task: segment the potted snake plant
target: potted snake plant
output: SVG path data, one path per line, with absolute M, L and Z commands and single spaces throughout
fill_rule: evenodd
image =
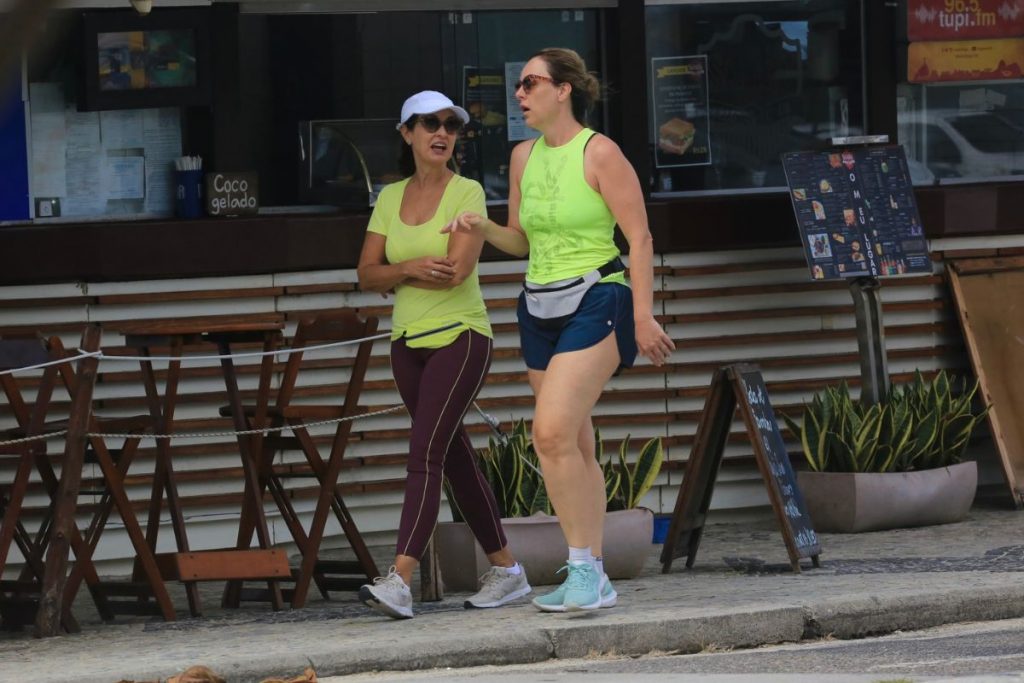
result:
M 524 420 L 519 420 L 505 439 L 490 438 L 488 447 L 481 452 L 481 464 L 501 512 L 503 526 L 510 545 L 517 558 L 527 569 L 531 585 L 557 584 L 561 579 L 557 572 L 565 563 L 568 549 L 545 489 L 539 463 Z M 657 478 L 664 457 L 661 439 L 656 437 L 644 443 L 634 463 L 628 461 L 630 438 L 626 436 L 617 450 L 606 455 L 599 430 L 595 430 L 596 456 L 604 474 L 607 500 L 604 528 L 604 554 L 606 571 L 612 579 L 632 578 L 639 574 L 649 553 L 653 529 L 653 512 L 638 505 Z M 477 589 L 477 579 L 489 568 L 485 556 L 453 503 L 453 522 L 438 523 L 436 536 L 442 579 L 447 590 L 468 591 Z
M 988 410 L 974 411 L 973 400 L 979 384 L 951 378 L 942 370 L 928 383 L 919 371 L 909 385 L 894 387 L 884 402 L 869 406 L 851 398 L 846 383 L 819 392 L 805 408 L 801 422 L 782 415 L 790 431 L 800 442 L 808 469 L 798 472 L 798 483 L 817 531 L 854 532 L 955 522 L 965 517 L 973 501 L 977 484 L 976 462 L 962 460 L 971 435 Z

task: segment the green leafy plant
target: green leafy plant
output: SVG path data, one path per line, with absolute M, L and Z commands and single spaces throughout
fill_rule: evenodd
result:
M 514 425 L 511 433 L 503 442 L 491 436 L 487 449 L 481 455 L 483 471 L 494 493 L 502 517 L 521 517 L 539 513 L 552 514 L 552 510 L 543 481 L 538 458 L 524 420 L 519 420 Z
M 663 463 L 664 455 L 662 442 L 659 437 L 650 438 L 642 447 L 635 463 L 629 465 L 627 457 L 630 441 L 629 434 L 624 438 L 616 455 L 609 454 L 607 458 L 603 457 L 603 445 L 599 429 L 595 429 L 596 455 L 604 473 L 606 486 L 607 510 L 611 511 L 635 508 L 653 485 Z
M 973 400 L 978 388 L 978 382 L 969 387 L 966 379 L 957 380 L 940 371 L 929 383 L 917 372 L 913 381 L 905 386 L 894 386 L 883 403 L 868 406 L 852 399 L 845 382 L 816 394 L 805 408 L 801 424 L 783 413 L 783 418 L 789 429 L 800 442 L 809 467 L 815 471 L 846 472 L 877 472 L 904 471 L 937 468 L 960 462 L 973 430 L 986 414 L 988 409 L 974 412 Z
M 481 464 L 483 472 L 494 493 L 501 517 L 523 517 L 538 513 L 553 514 L 553 510 L 545 488 L 537 455 L 524 420 L 520 419 L 514 423 L 512 431 L 503 441 L 491 436 L 487 448 L 481 452 Z M 635 508 L 653 485 L 664 459 L 663 445 L 659 436 L 648 440 L 641 449 L 636 461 L 630 465 L 627 458 L 630 440 L 628 435 L 621 443 L 617 452 L 606 455 L 599 429 L 595 429 L 595 454 L 604 475 L 608 511 Z M 446 492 L 452 508 L 455 521 L 463 521 L 462 517 L 446 484 Z

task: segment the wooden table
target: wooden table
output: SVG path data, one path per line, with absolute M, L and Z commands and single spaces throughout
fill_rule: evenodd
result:
M 156 556 L 164 578 L 181 580 L 185 585 L 191 615 L 200 616 L 202 609 L 196 582 L 212 580 L 267 579 L 274 609 L 284 608 L 278 581 L 290 578 L 286 551 L 273 549 L 263 506 L 257 459 L 261 435 L 239 436 L 238 441 L 245 481 L 241 519 L 249 518 L 255 522 L 259 548 L 249 548 L 249 540 L 240 533 L 235 548 L 224 550 L 190 551 L 173 465 L 170 439 L 156 439 L 157 459 L 147 525 L 147 543 L 155 551 L 160 522 L 160 512 L 165 494 L 178 552 Z M 174 416 L 178 395 L 182 349 L 187 344 L 214 342 L 220 355 L 229 355 L 232 343 L 262 341 L 264 351 L 274 350 L 279 343 L 285 320 L 279 313 L 240 318 L 199 317 L 117 324 L 112 328 L 125 335 L 126 345 L 138 350 L 140 356 L 149 357 L 155 347 L 169 348 L 169 361 L 163 395 L 159 393 L 151 361 L 140 361 L 149 409 L 159 434 L 173 434 Z M 232 358 L 223 358 L 221 364 L 235 431 L 248 430 Z M 273 354 L 262 358 L 257 404 L 266 411 L 274 362 Z M 258 416 L 255 425 L 261 424 Z

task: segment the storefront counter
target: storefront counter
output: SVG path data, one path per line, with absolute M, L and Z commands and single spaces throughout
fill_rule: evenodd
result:
M 42 224 L 0 227 L 0 253 L 4 257 L 0 275 L 0 286 L 73 281 L 114 281 L 327 270 L 356 266 L 369 213 L 340 213 L 325 215 L 296 214 L 214 219 Z M 653 197 L 647 204 L 656 253 L 669 253 L 798 245 L 799 240 L 788 195 L 777 192 L 751 195 L 716 195 L 704 197 Z M 922 187 L 915 189 L 922 220 L 929 238 L 999 234 L 1024 234 L 1024 186 L 1019 182 Z M 487 246 L 481 259 L 488 261 L 508 259 L 498 251 Z M 505 207 L 490 207 L 490 216 L 501 223 L 507 219 Z

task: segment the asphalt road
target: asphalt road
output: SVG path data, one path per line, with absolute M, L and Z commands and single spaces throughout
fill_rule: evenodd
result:
M 923 631 L 891 634 L 883 637 L 849 641 L 825 640 L 739 651 L 709 652 L 679 656 L 666 655 L 635 658 L 603 658 L 549 661 L 540 664 L 505 667 L 482 667 L 402 673 L 379 673 L 344 677 L 344 683 L 392 681 L 429 681 L 471 678 L 477 681 L 570 681 L 679 680 L 680 674 L 689 674 L 682 680 L 739 683 L 748 681 L 797 683 L 825 681 L 837 683 L 856 682 L 931 682 L 955 678 L 959 681 L 998 681 L 1002 683 L 1024 683 L 1024 619 L 952 625 Z M 323 683 L 341 683 L 341 678 L 326 678 Z

